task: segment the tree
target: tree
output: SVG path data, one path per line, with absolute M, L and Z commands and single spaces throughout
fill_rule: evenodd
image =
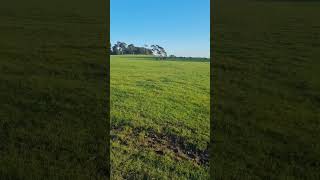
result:
M 135 54 L 136 47 L 132 44 L 128 45 L 127 49 L 127 53 L 130 54 Z
M 109 42 L 109 52 L 112 56 L 113 52 L 112 49 L 111 42 Z
M 110 42 L 110 53 L 113 55 L 133 54 L 137 54 L 152 55 L 152 54 L 160 58 L 160 59 L 163 58 L 167 57 L 167 54 L 164 48 L 158 45 L 153 45 L 148 48 L 148 45 L 144 45 L 144 47 L 137 47 L 132 44 L 127 45 L 126 43 L 118 41 L 117 43 L 112 46 Z
M 118 44 L 116 44 L 112 47 L 112 51 L 114 55 L 119 55 L 120 54 L 120 50 L 119 49 Z
M 127 44 L 123 42 L 119 42 L 118 40 L 117 45 L 121 54 L 123 55 L 125 52 L 127 48 Z
M 167 57 L 167 54 L 164 48 L 158 45 L 151 45 L 152 51 L 155 56 L 159 57 L 159 59 L 162 59 L 163 57 L 163 59 Z

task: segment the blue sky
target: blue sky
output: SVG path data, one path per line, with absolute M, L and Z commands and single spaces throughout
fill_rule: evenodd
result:
M 164 47 L 169 55 L 173 54 L 177 56 L 206 57 L 210 57 L 210 0 L 111 0 L 111 43 L 113 44 L 117 41 L 121 41 L 134 44 L 138 46 L 157 44 Z

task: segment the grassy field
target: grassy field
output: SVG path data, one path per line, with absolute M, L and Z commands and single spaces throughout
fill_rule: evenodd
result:
M 22 1 L 14 0 L 3 2 L 0 7 L 0 126 L 0 179 L 87 179 L 91 178 L 105 179 L 107 175 L 107 155 L 106 141 L 108 133 L 107 129 L 106 106 L 107 99 L 106 86 L 106 70 L 107 56 L 105 48 L 106 28 L 106 15 L 105 2 L 92 2 L 80 0 L 62 1 L 42 1 L 38 0 Z
M 226 0 L 224 1 L 215 1 L 214 18 L 214 35 L 213 52 L 214 56 L 212 76 L 214 83 L 213 115 L 215 119 L 213 123 L 214 131 L 212 135 L 214 140 L 211 152 L 212 158 L 211 172 L 213 179 L 320 179 L 320 72 L 320 50 L 320 2 L 312 1 L 268 1 Z
M 141 179 L 146 178 L 169 179 L 208 179 L 209 173 L 209 167 L 208 146 L 210 135 L 209 124 L 210 102 L 210 79 L 209 62 L 200 62 L 190 60 L 186 61 L 158 60 L 152 57 L 144 56 L 111 56 L 111 152 L 111 171 L 113 179 L 132 178 Z

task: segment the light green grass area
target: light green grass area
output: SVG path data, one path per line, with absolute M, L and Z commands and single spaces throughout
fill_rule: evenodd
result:
M 111 56 L 111 159 L 112 179 L 150 177 L 164 179 L 207 179 L 209 175 L 208 169 L 208 144 L 210 137 L 209 123 L 210 103 L 210 94 L 209 62 L 185 61 L 178 61 L 158 60 L 153 57 L 143 56 Z
M 224 1 L 216 1 L 214 15 L 213 53 L 215 57 L 213 60 L 214 100 L 212 101 L 214 105 L 213 114 L 215 120 L 213 124 L 214 130 L 212 134 L 214 140 L 210 154 L 212 158 L 212 179 L 319 179 L 320 175 L 320 79 L 320 20 L 320 2 L 312 1 L 250 0 L 226 0 Z

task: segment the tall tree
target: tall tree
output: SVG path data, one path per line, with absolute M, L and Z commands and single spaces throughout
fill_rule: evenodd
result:
M 127 44 L 123 42 L 119 42 L 119 40 L 117 43 L 119 48 L 122 55 L 124 54 L 127 48 Z
M 129 54 L 135 54 L 135 50 L 136 48 L 133 44 L 129 44 L 127 48 L 128 55 Z
M 162 59 L 163 57 L 163 59 L 167 57 L 167 54 L 164 48 L 158 45 L 151 45 L 152 51 L 155 56 L 159 57 L 159 59 Z

